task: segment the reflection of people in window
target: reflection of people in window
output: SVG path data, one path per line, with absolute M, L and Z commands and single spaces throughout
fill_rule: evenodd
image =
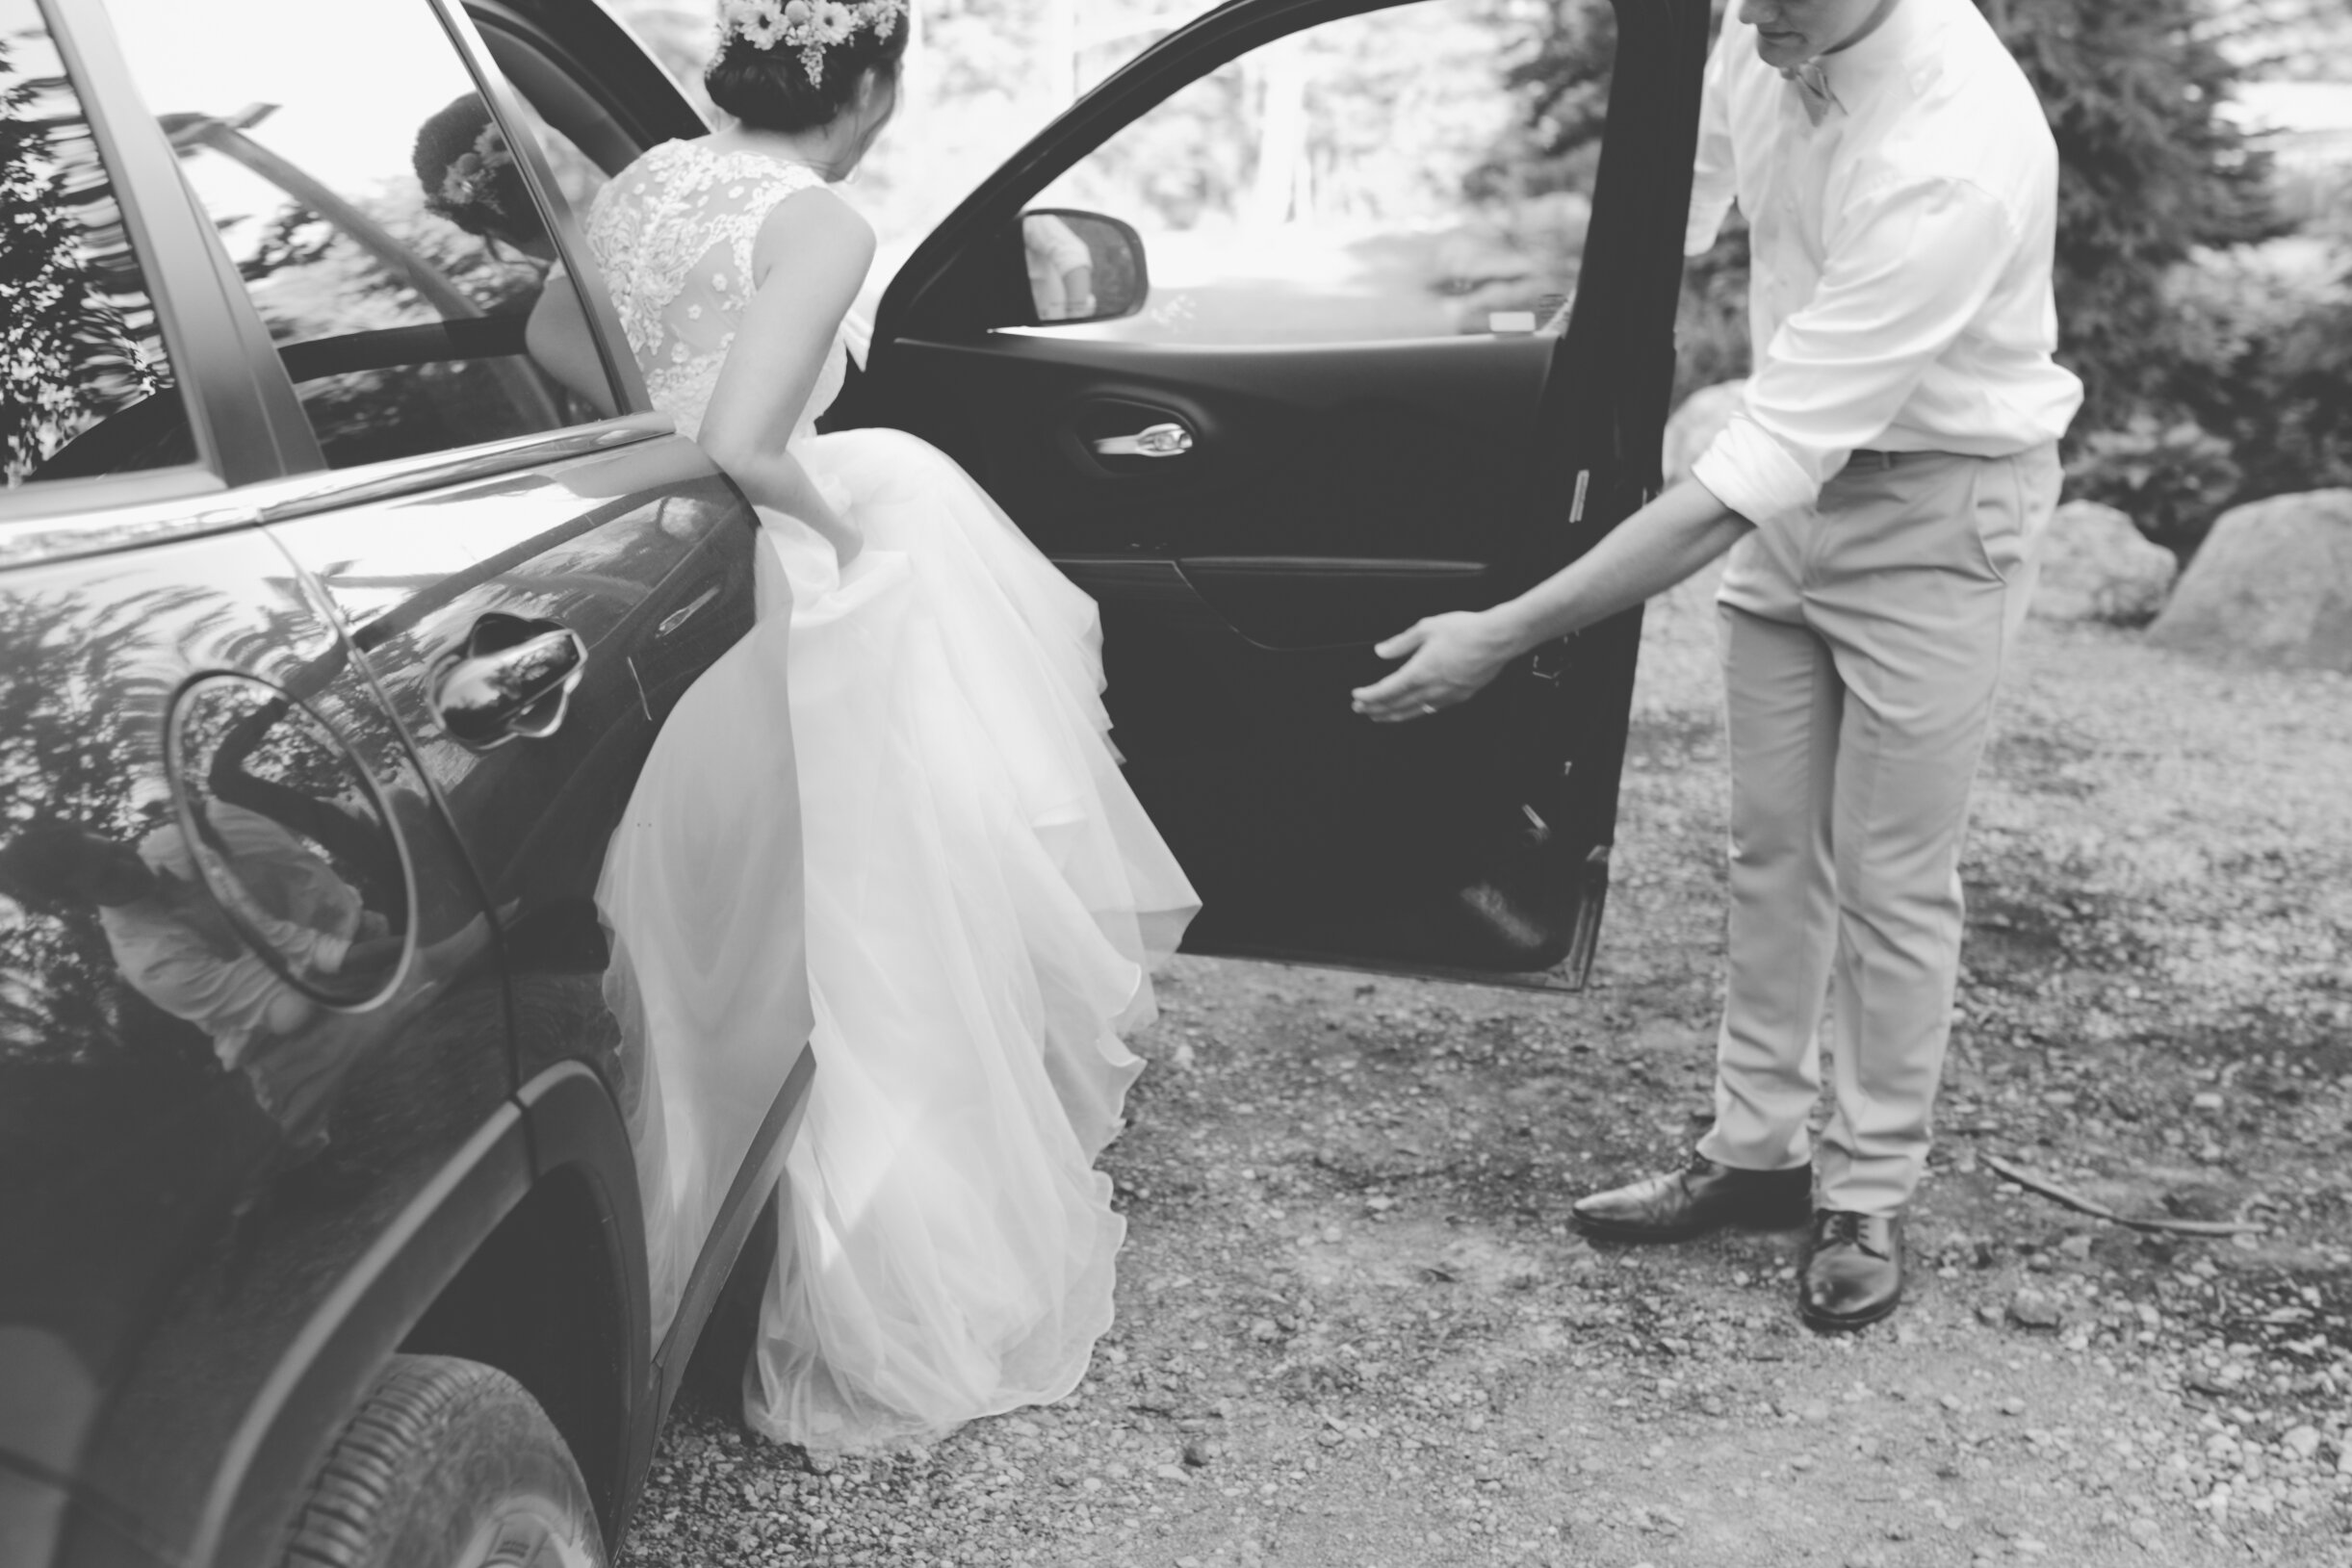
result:
M 541 262 L 552 263 L 526 328 L 526 347 L 532 359 L 559 384 L 584 398 L 603 416 L 614 413 L 605 369 L 570 281 L 561 265 L 513 151 L 480 95 L 469 91 L 437 112 L 420 127 L 412 152 L 412 167 L 423 190 L 426 210 L 467 232 L 511 247 Z
M 1095 315 L 1092 254 L 1084 241 L 1062 219 L 1049 214 L 1025 214 L 1021 221 L 1025 260 L 1038 318 L 1042 321 L 1084 319 Z
M 553 263 L 556 253 L 514 154 L 479 94 L 468 92 L 434 114 L 419 130 L 412 152 L 412 166 L 423 190 L 426 210 L 467 232 L 507 245 L 541 262 Z
M 181 830 L 172 824 L 149 832 L 135 848 L 65 822 L 28 826 L 0 851 L 0 887 L 29 905 L 94 907 L 121 977 L 157 1007 L 204 1030 L 223 1066 L 246 1072 L 262 1103 L 298 1143 L 323 1138 L 320 1112 L 345 1053 L 274 1048 L 305 1033 L 322 1010 L 246 946 L 204 888 Z M 273 820 L 242 808 L 215 802 L 208 822 L 247 892 L 238 912 L 299 974 L 324 978 L 390 967 L 403 945 L 335 874 Z

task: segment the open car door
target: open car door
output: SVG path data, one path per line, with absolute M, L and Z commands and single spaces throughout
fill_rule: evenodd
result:
M 1578 988 L 1590 970 L 1605 896 L 1641 621 L 1636 610 L 1523 659 L 1474 701 L 1421 723 L 1378 728 L 1351 711 L 1350 691 L 1389 669 L 1371 647 L 1427 613 L 1496 604 L 1581 554 L 1655 490 L 1673 360 L 1673 324 L 1709 12 L 1707 0 L 1616 0 L 1616 60 L 1571 304 L 1478 314 L 1476 265 L 1427 253 L 1478 241 L 1365 226 L 1307 261 L 1229 252 L 1289 242 L 1312 212 L 1380 210 L 1379 190 L 1331 167 L 1346 128 L 1414 179 L 1417 131 L 1466 100 L 1437 71 L 1458 39 L 1480 50 L 1492 94 L 1505 92 L 1489 34 L 1464 34 L 1478 0 L 1233 0 L 1162 39 L 1081 99 L 965 201 L 908 260 L 882 299 L 866 373 L 833 423 L 889 424 L 918 433 L 954 455 L 1103 611 L 1109 709 L 1131 782 L 1205 899 L 1189 949 Z M 1183 229 L 1188 208 L 1214 209 L 1222 178 L 1272 226 Z

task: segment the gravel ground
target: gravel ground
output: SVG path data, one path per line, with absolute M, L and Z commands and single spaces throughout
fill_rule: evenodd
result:
M 729 1410 L 689 1401 L 668 1430 L 623 1561 L 640 1568 L 765 1564 L 1343 1565 L 1598 1564 L 2341 1563 L 2352 1559 L 2352 680 L 2210 669 L 2106 629 L 2029 628 L 1982 787 L 1967 869 L 1971 936 L 1937 1154 L 1912 1215 L 1913 1297 L 1892 1322 L 1858 1336 L 1815 1337 L 1793 1315 L 1794 1236 L 1735 1236 L 1670 1249 L 1594 1249 L 1566 1227 L 1576 1195 L 1676 1161 L 1705 1117 L 1720 941 L 1722 766 L 1706 590 L 1687 587 L 1651 611 L 1613 907 L 1596 989 L 1579 999 L 1189 959 L 1169 977 L 1128 1131 L 1106 1158 L 1131 1223 L 1116 1327 L 1080 1390 L 1058 1405 L 973 1426 L 923 1454 L 828 1467 L 746 1436 Z M 2002 1182 L 1985 1156 L 2014 1160 L 2126 1215 L 2249 1221 L 2262 1231 L 2228 1242 L 2136 1234 Z

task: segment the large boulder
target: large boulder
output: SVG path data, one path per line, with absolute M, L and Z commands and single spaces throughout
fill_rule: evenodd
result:
M 2095 501 L 2074 501 L 2058 507 L 2046 536 L 2030 612 L 2039 619 L 2067 622 L 2096 621 L 2136 626 L 2144 624 L 2160 611 L 2180 569 L 2172 553 L 2147 540 L 2125 513 Z
M 1742 406 L 1746 382 L 1742 378 L 1700 389 L 1691 395 L 1670 417 L 1666 426 L 1662 447 L 1662 469 L 1666 485 L 1669 487 L 1689 476 L 1693 466 Z
M 2190 563 L 2164 611 L 2150 630 L 2150 641 L 2171 648 L 2243 657 L 2269 665 L 2323 668 L 2352 673 L 2352 488 L 2278 497 L 2236 508 L 2222 515 Z

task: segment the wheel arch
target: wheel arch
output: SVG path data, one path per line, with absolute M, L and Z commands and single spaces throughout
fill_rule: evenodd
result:
M 612 1096 L 586 1066 L 571 1061 L 548 1069 L 502 1106 L 400 1213 L 296 1335 L 221 1457 L 190 1563 L 269 1563 L 319 1461 L 390 1356 L 404 1351 L 465 1356 L 504 1370 L 538 1399 L 581 1463 L 608 1541 L 616 1541 L 631 1499 L 637 1422 L 648 1391 L 647 1305 L 642 1221 L 631 1146 Z

